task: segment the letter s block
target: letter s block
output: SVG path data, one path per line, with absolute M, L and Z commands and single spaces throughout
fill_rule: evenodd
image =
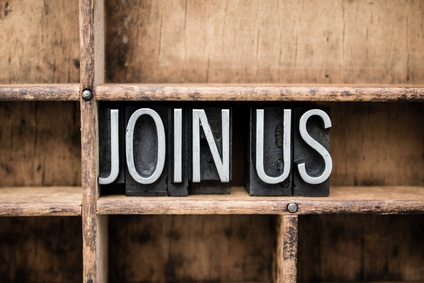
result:
M 331 121 L 328 108 L 299 108 L 295 110 L 294 137 L 294 183 L 293 190 L 294 196 L 316 196 L 323 197 L 329 195 L 329 177 L 332 170 L 332 160 L 330 154 L 330 133 Z
M 247 189 L 250 195 L 255 196 L 292 196 L 292 178 L 291 167 L 292 163 L 291 156 L 292 152 L 291 137 L 291 109 L 284 109 L 281 107 L 264 107 L 260 108 L 250 108 L 250 131 L 248 143 L 248 157 L 246 183 Z

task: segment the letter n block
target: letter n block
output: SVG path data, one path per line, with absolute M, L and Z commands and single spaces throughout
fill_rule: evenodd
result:
M 126 161 L 127 165 L 126 176 L 126 196 L 167 196 L 167 179 L 168 167 L 166 149 L 166 138 L 168 127 L 168 111 L 167 107 L 141 107 L 126 107 L 125 111 L 126 131 L 125 139 L 126 147 Z
M 250 128 L 248 144 L 248 157 L 246 183 L 247 189 L 250 195 L 255 196 L 292 196 L 292 176 L 291 167 L 292 163 L 291 156 L 292 152 L 291 129 L 291 109 L 284 109 L 281 107 L 265 107 L 261 108 L 250 108 Z
M 190 114 L 190 137 L 191 141 L 190 154 L 190 166 L 191 164 L 189 194 L 230 194 L 232 173 L 231 167 L 232 149 L 232 133 L 231 108 L 208 107 L 204 108 L 191 109 Z
M 330 154 L 330 132 L 331 122 L 328 108 L 298 108 L 295 110 L 294 137 L 294 184 L 293 188 L 294 196 L 312 196 L 323 197 L 329 195 L 329 174 L 331 173 L 332 165 Z

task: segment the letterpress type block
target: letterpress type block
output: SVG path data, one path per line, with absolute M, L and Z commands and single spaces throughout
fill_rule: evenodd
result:
M 101 103 L 98 108 L 99 134 L 99 183 L 101 186 L 102 193 L 123 193 L 125 181 L 125 156 L 124 131 L 124 115 L 123 107 L 110 103 Z
M 202 108 L 191 109 L 190 114 L 192 123 L 190 123 L 190 136 L 191 140 L 190 155 L 191 166 L 189 194 L 230 194 L 232 173 L 231 167 L 232 149 L 232 133 L 231 108 L 222 108 L 208 107 Z
M 249 194 L 253 196 L 292 196 L 292 177 L 291 166 L 292 162 L 291 158 L 292 150 L 291 125 L 291 120 L 292 110 L 279 107 L 265 107 L 261 108 L 250 108 L 250 129 L 248 145 L 248 170 L 246 178 L 246 184 Z
M 192 123 L 189 119 L 189 113 L 187 108 L 177 107 L 174 108 L 168 107 L 168 133 L 167 142 L 168 170 L 168 196 L 188 196 L 188 188 L 190 167 L 189 156 L 189 145 L 191 141 L 191 138 L 189 134 L 189 123 Z
M 125 144 L 126 142 L 126 161 L 127 165 L 126 178 L 126 195 L 131 196 L 167 196 L 167 175 L 168 171 L 167 167 L 166 144 L 166 134 L 168 126 L 167 107 L 141 107 L 126 107 L 125 111 L 126 129 Z
M 329 196 L 329 178 L 332 168 L 332 162 L 330 154 L 330 133 L 331 121 L 328 108 L 299 108 L 295 109 L 294 136 L 294 184 L 293 188 L 294 196 Z

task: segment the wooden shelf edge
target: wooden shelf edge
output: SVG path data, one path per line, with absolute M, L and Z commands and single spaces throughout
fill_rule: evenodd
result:
M 97 214 L 150 214 L 154 215 L 165 214 L 183 215 L 188 214 L 290 214 L 296 215 L 311 214 L 424 214 L 424 187 L 339 187 L 331 188 L 330 197 L 250 197 L 243 187 L 234 187 L 231 195 L 196 195 L 185 197 L 127 197 L 123 195 L 101 196 L 97 202 Z M 299 210 L 295 213 L 288 212 L 287 207 L 289 203 L 296 203 Z
M 80 88 L 79 84 L 47 84 L 45 85 L 0 85 L 0 101 L 79 101 L 79 96 Z
M 0 216 L 81 216 L 81 210 L 82 192 L 81 187 L 5 187 L 0 189 Z
M 363 86 L 301 85 L 229 85 L 223 84 L 219 85 L 211 84 L 196 85 L 162 84 L 104 84 L 96 87 L 95 91 L 97 100 L 112 101 L 303 101 L 328 102 L 332 101 L 343 102 L 383 102 L 406 101 L 424 101 L 424 86 L 392 86 L 388 85 L 376 86 Z

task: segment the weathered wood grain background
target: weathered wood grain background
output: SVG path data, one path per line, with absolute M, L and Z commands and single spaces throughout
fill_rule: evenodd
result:
M 106 0 L 106 81 L 113 83 L 242 83 L 424 84 L 424 1 L 341 1 L 224 1 L 166 1 Z M 163 281 L 168 280 L 269 281 L 272 274 L 272 255 L 275 235 L 274 216 L 114 216 L 110 218 L 109 238 L 109 277 L 111 282 Z M 300 216 L 299 277 L 300 281 L 424 281 L 423 235 L 424 216 Z M 332 114 L 331 151 L 335 166 L 331 179 L 331 185 L 424 185 L 424 126 L 422 122 L 423 104 L 401 103 L 330 103 Z M 80 185 L 80 127 L 79 106 L 75 103 L 39 102 L 0 102 L 0 186 Z M 0 84 L 31 83 L 73 83 L 79 80 L 78 0 L 61 1 L 0 0 Z M 0 281 L 81 281 L 81 220 L 76 218 L 1 218 L 0 265 Z M 239 105 L 235 111 L 234 144 L 234 184 L 242 186 L 244 154 L 244 131 L 238 124 L 245 120 L 246 111 Z M 22 274 L 34 274 L 22 279 Z

